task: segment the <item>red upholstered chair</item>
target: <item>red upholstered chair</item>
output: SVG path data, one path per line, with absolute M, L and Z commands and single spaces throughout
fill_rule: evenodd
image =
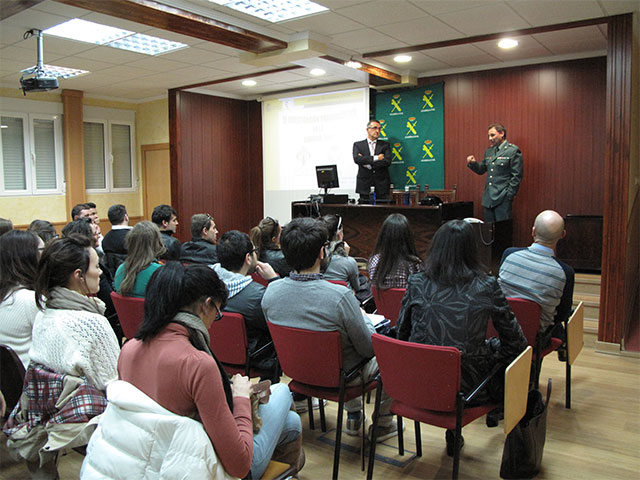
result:
M 402 300 L 406 292 L 406 288 L 400 288 L 378 289 L 374 284 L 371 287 L 378 314 L 380 314 L 391 321 L 391 328 L 397 323 L 398 317 L 401 307 Z
M 498 405 L 492 404 L 468 408 L 464 407 L 486 383 L 489 377 L 475 390 L 466 394 L 460 391 L 461 377 L 461 354 L 457 348 L 426 345 L 402 341 L 374 333 L 372 341 L 380 372 L 376 400 L 376 408 L 372 429 L 375 435 L 382 386 L 389 397 L 393 399 L 390 411 L 398 416 L 413 419 L 415 423 L 416 445 L 416 456 L 422 456 L 420 432 L 420 422 L 455 431 L 453 466 L 452 478 L 457 478 L 459 466 L 459 447 L 462 427 L 485 415 Z M 372 479 L 375 454 L 376 440 L 372 437 L 367 478 Z M 400 454 L 403 454 L 403 442 L 401 418 L 398 418 L 398 438 Z
M 138 331 L 144 317 L 144 305 L 145 299 L 141 298 L 121 295 L 115 292 L 111 292 L 111 297 L 115 308 L 125 337 L 128 339 L 134 338 Z
M 267 286 L 269 282 L 262 277 L 259 273 L 255 272 L 251 275 L 253 281 L 254 281 L 266 287 L 268 287 Z
M 347 282 L 346 281 L 338 280 L 326 280 L 329 282 L 334 284 L 341 285 L 346 287 L 347 286 Z
M 291 391 L 308 396 L 310 429 L 314 429 L 313 409 L 311 403 L 311 397 L 339 402 L 332 478 L 337 480 L 340 454 L 344 402 L 362 396 L 376 386 L 374 380 L 355 387 L 347 387 L 346 384 L 359 376 L 366 361 L 349 372 L 343 369 L 340 335 L 337 331 L 320 332 L 277 325 L 267 322 L 283 372 L 292 379 L 289 385 Z M 320 402 L 321 429 L 326 432 L 326 426 L 323 402 Z M 362 469 L 364 469 L 364 427 L 361 441 L 361 455 Z
M 208 330 L 210 335 L 210 344 L 212 350 L 227 372 L 231 374 L 239 373 L 251 377 L 262 377 L 273 378 L 279 374 L 279 367 L 276 363 L 275 371 L 268 371 L 252 367 L 252 360 L 265 350 L 272 346 L 274 342 L 269 342 L 251 355 L 249 349 L 245 323 L 243 315 L 237 313 L 223 312 L 222 318 L 212 323 Z
M 5 398 L 6 405 L 6 409 L 4 417 L 6 419 L 9 415 L 19 400 L 23 390 L 25 370 L 21 360 L 11 347 L 2 344 L 0 347 L 0 390 Z

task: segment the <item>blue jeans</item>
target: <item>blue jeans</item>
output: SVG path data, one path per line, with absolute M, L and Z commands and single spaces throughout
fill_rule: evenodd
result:
M 297 439 L 301 434 L 302 430 L 300 418 L 296 412 L 290 410 L 292 402 L 290 390 L 286 384 L 280 383 L 271 386 L 271 393 L 268 403 L 260 405 L 258 409 L 262 422 L 262 426 L 258 434 L 253 436 L 253 455 L 251 469 L 252 479 L 259 479 L 267 468 L 275 449 L 279 445 L 289 443 Z

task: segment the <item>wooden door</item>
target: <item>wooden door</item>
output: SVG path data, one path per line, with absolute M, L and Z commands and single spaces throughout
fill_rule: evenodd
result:
M 142 145 L 142 150 L 143 200 L 144 218 L 150 221 L 154 206 L 162 204 L 171 204 L 170 163 L 169 143 L 161 143 L 163 144 Z

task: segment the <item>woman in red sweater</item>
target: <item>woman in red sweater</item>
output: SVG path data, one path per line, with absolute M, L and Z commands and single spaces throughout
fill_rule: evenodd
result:
M 299 416 L 291 411 L 291 395 L 287 386 L 283 384 L 272 385 L 269 403 L 259 406 L 262 425 L 259 434 L 253 435 L 250 396 L 251 383 L 247 377 L 236 375 L 230 380 L 210 349 L 208 328 L 214 321 L 219 320 L 227 298 L 226 287 L 214 271 L 205 265 L 192 265 L 185 267 L 177 262 L 171 262 L 154 273 L 147 288 L 144 319 L 136 338 L 125 344 L 119 357 L 118 370 L 120 379 L 132 384 L 163 407 L 176 414 L 200 419 L 222 464 L 229 475 L 242 478 L 251 472 L 253 478 L 260 478 L 276 449 L 290 452 L 292 447 L 301 453 L 301 426 Z

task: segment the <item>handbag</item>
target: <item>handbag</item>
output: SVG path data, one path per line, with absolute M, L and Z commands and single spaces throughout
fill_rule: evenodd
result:
M 500 476 L 505 479 L 533 478 L 539 473 L 541 466 L 546 434 L 547 409 L 552 388 L 552 379 L 548 378 L 546 402 L 544 402 L 540 391 L 536 389 L 530 391 L 528 395 L 527 408 L 523 417 L 520 421 L 506 437 L 500 471 Z

